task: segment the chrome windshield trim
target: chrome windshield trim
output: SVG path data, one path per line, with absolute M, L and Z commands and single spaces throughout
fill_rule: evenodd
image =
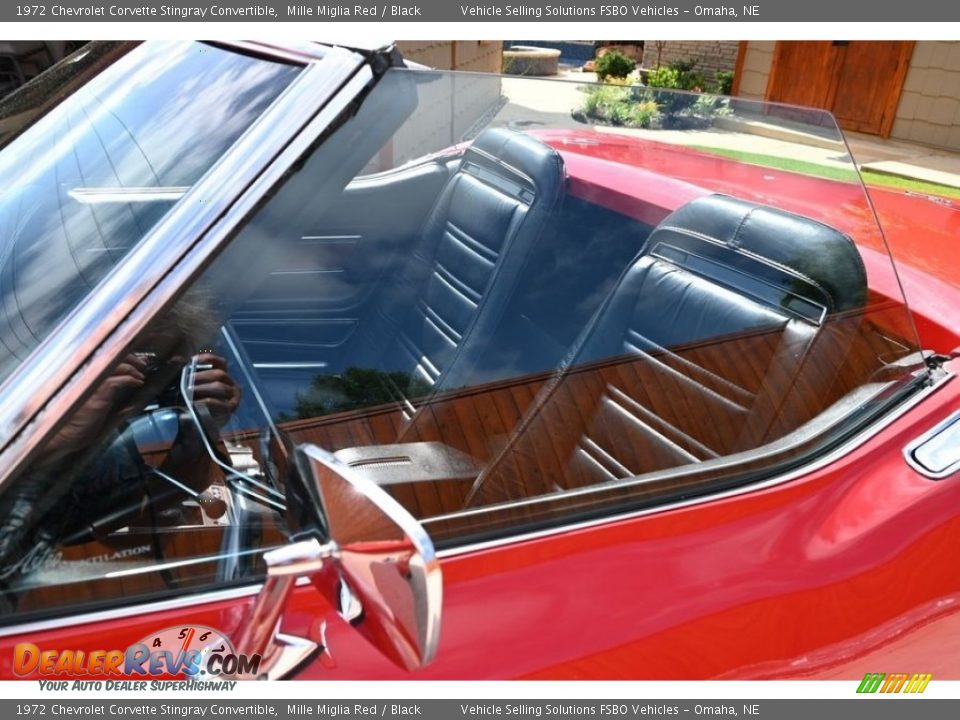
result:
M 437 558 L 444 559 L 566 533 L 638 518 L 739 496 L 778 486 L 809 474 L 837 461 L 867 442 L 952 380 L 954 375 L 945 371 L 940 377 L 936 377 L 931 385 L 919 391 L 892 410 L 865 427 L 858 433 L 830 452 L 808 464 L 783 474 L 755 483 L 708 495 L 623 513 L 604 516 L 588 520 L 563 524 L 540 530 L 438 550 Z M 420 520 L 429 534 L 429 519 Z M 524 504 L 523 500 L 505 506 Z M 456 517 L 457 513 L 450 513 L 446 518 Z
M 253 55 L 296 64 L 304 64 L 321 60 L 328 56 L 334 48 L 314 42 L 293 40 L 281 44 L 257 41 L 217 40 L 208 42 L 212 45 L 235 50 Z
M 189 264 L 190 272 L 218 248 L 238 222 L 320 134 L 373 77 L 362 55 L 331 47 L 322 60 L 308 66 L 227 153 L 109 274 L 80 307 L 76 308 L 0 386 L 0 486 L 5 482 L 63 414 L 144 324 L 174 294 L 168 283 L 159 301 L 155 290 L 173 274 L 181 282 L 184 274 L 173 272 L 189 254 L 199 259 Z M 142 304 L 151 294 L 154 300 L 146 304 L 146 316 Z M 116 334 L 121 325 L 126 332 Z M 219 231 L 210 236 L 212 227 Z

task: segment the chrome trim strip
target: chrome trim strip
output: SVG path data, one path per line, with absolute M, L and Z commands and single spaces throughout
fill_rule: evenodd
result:
M 67 617 L 51 619 L 4 627 L 0 627 L 0 637 L 42 632 L 85 624 L 90 624 L 128 617 L 179 609 L 184 607 L 238 599 L 257 595 L 263 584 L 259 584 L 209 592 L 181 598 L 157 601 L 151 603 L 139 604 Z
M 362 235 L 306 235 L 301 237 L 301 241 L 315 241 L 335 243 L 354 242 L 364 239 Z
M 55 630 L 86 624 L 90 624 L 179 609 L 255 596 L 262 590 L 262 582 L 224 590 L 215 590 L 179 598 L 155 601 L 142 604 L 133 604 L 121 607 L 69 616 L 0 627 L 0 638 Z M 309 578 L 301 577 L 295 583 L 298 587 L 308 585 L 312 582 Z
M 521 542 L 540 539 L 555 535 L 614 523 L 738 496 L 777 486 L 814 472 L 840 459 L 865 443 L 947 384 L 955 376 L 946 371 L 943 376 L 935 379 L 932 385 L 922 390 L 895 409 L 885 415 L 840 446 L 812 463 L 774 478 L 717 493 L 620 514 L 616 514 L 512 536 L 474 543 L 437 551 L 437 557 L 443 559 L 496 548 Z M 421 521 L 429 533 L 430 518 Z M 468 513 L 451 513 L 444 518 L 451 518 Z M 529 504 L 529 501 L 519 501 L 506 506 Z M 473 510 L 468 514 L 479 514 L 480 510 Z
M 282 45 L 260 41 L 217 40 L 208 42 L 212 45 L 236 50 L 240 52 L 297 64 L 305 64 L 324 59 L 335 48 L 308 41 L 288 40 Z
M 936 480 L 943 479 L 960 471 L 960 460 L 954 462 L 942 471 L 935 472 L 922 465 L 914 456 L 914 451 L 931 439 L 950 426 L 960 422 L 960 411 L 956 411 L 910 442 L 903 449 L 903 456 L 908 465 L 921 475 Z
M 170 187 L 106 187 L 94 188 L 86 187 L 76 188 L 68 191 L 68 195 L 78 203 L 90 205 L 97 204 L 161 202 L 178 201 L 191 189 L 187 186 L 174 186 Z
M 152 565 L 138 565 L 134 567 L 106 572 L 103 576 L 106 579 L 111 579 L 127 577 L 193 565 L 218 561 L 222 558 L 216 554 L 189 558 Z M 230 558 L 239 557 L 247 557 L 261 553 L 260 549 L 232 553 Z
M 320 369 L 328 367 L 328 363 L 323 361 L 318 361 L 314 362 L 271 362 L 253 363 L 254 369 Z
M 108 369 L 109 363 L 162 305 L 174 297 L 176 285 L 192 275 L 266 192 L 373 77 L 362 57 L 333 47 L 321 62 L 308 66 L 228 152 L 150 232 L 73 313 L 30 356 L 0 387 L 0 487 L 16 470 L 39 440 L 52 430 L 62 413 L 76 402 L 94 379 Z M 29 434 L 23 432 L 32 423 Z

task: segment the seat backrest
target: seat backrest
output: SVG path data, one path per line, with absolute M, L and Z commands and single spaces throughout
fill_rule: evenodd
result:
M 353 364 L 411 378 L 408 388 L 398 388 L 406 396 L 421 394 L 425 389 L 456 388 L 469 382 L 471 357 L 486 342 L 499 323 L 534 244 L 564 195 L 565 177 L 561 155 L 535 138 L 503 128 L 485 130 L 473 141 L 430 212 L 414 252 L 377 301 L 375 316 L 361 323 L 357 350 L 351 354 Z
M 843 392 L 845 354 L 867 296 L 866 276 L 860 256 L 850 238 L 832 228 L 797 215 L 719 195 L 696 199 L 671 214 L 656 228 L 578 342 L 566 370 L 543 393 L 530 416 L 501 457 L 532 459 L 547 432 L 557 458 L 537 457 L 540 468 L 552 468 L 527 495 L 614 480 L 719 457 L 764 445 L 807 421 Z M 520 486 L 508 477 L 510 463 L 494 462 L 478 482 L 470 502 L 480 504 L 517 498 Z

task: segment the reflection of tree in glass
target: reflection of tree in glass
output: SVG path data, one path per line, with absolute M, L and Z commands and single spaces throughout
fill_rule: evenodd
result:
M 401 371 L 388 372 L 367 368 L 349 367 L 343 373 L 315 375 L 307 390 L 296 392 L 296 417 L 302 419 L 318 417 L 332 413 L 359 409 L 424 396 L 431 390 L 430 385 L 423 379 Z

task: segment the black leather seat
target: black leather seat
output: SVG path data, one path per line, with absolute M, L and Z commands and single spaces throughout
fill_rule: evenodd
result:
M 532 137 L 505 129 L 489 129 L 480 134 L 468 149 L 429 214 L 413 253 L 376 301 L 374 311 L 362 320 L 356 344 L 347 355 L 351 365 L 383 371 L 401 399 L 413 397 L 432 389 L 460 387 L 470 382 L 471 366 L 500 321 L 533 247 L 563 197 L 565 184 L 563 161 L 558 153 Z
M 843 390 L 847 353 L 867 297 L 866 273 L 858 252 L 848 236 L 805 217 L 715 194 L 692 201 L 667 217 L 654 231 L 580 339 L 568 367 L 541 394 L 518 433 L 475 485 L 469 504 L 487 504 L 574 487 L 612 481 L 749 450 L 779 438 L 816 415 Z

